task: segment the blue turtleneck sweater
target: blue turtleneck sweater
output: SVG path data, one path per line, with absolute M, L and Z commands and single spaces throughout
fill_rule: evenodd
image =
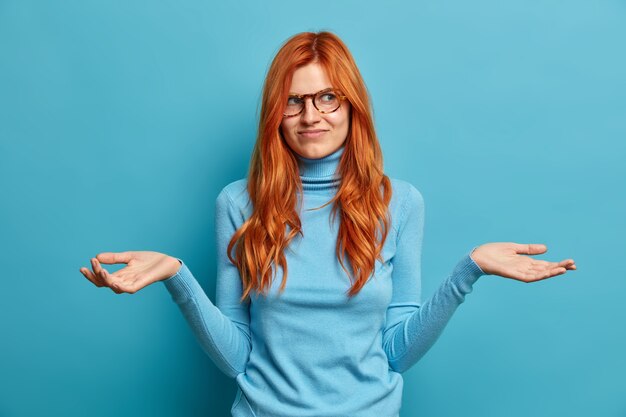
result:
M 236 379 L 238 390 L 231 412 L 233 417 L 287 417 L 306 416 L 399 417 L 403 384 L 402 373 L 415 364 L 434 343 L 455 311 L 483 272 L 468 253 L 461 259 L 452 272 L 426 301 L 422 303 L 420 281 L 422 239 L 424 220 L 424 204 L 420 192 L 407 182 L 391 178 L 393 194 L 389 207 L 392 225 L 382 251 L 383 263 L 377 260 L 374 274 L 358 294 L 351 299 L 346 294 L 352 283 L 336 258 L 335 250 L 339 219 L 331 223 L 331 204 L 320 210 L 306 210 L 324 205 L 334 194 L 339 184 L 336 170 L 344 147 L 321 159 L 298 158 L 303 188 L 303 205 L 300 213 L 303 237 L 297 236 L 285 254 L 288 265 L 288 275 L 284 293 L 277 293 L 283 276 L 279 267 L 267 297 L 256 294 L 241 304 L 242 284 L 237 268 L 229 261 L 226 250 L 231 237 L 251 214 L 252 208 L 247 192 L 247 179 L 235 181 L 224 188 L 216 199 L 215 225 L 217 252 L 217 284 L 215 305 L 206 295 L 183 261 L 177 274 L 162 281 L 192 328 L 203 349 L 225 374 Z

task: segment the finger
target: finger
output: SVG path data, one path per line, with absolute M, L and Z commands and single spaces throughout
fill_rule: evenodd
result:
M 575 270 L 577 269 L 575 263 L 575 261 L 571 259 L 567 259 L 569 260 L 564 260 L 556 264 L 558 266 L 563 267 L 567 270 Z
M 126 263 L 130 262 L 132 256 L 132 252 L 122 252 L 118 253 L 108 252 L 104 252 L 96 255 L 96 259 L 100 262 L 105 264 Z
M 107 273 L 109 272 L 102 268 L 100 264 L 96 258 L 92 258 L 91 261 L 94 272 L 93 276 L 101 282 L 102 286 L 106 286 L 110 288 L 117 294 L 121 294 L 123 292 L 119 287 L 113 280 L 113 276 Z
M 574 261 L 570 259 L 558 262 L 551 262 L 540 260 L 535 260 L 531 263 L 530 270 L 535 271 L 542 271 L 559 267 L 563 267 L 567 270 L 575 270 L 576 268 Z
M 88 268 L 80 268 L 80 271 L 83 276 L 91 282 L 98 287 L 102 287 L 105 286 L 100 279 L 93 274 Z
M 541 279 L 549 278 L 560 275 L 564 274 L 567 270 L 563 267 L 555 267 L 546 271 Z
M 126 292 L 121 287 L 119 283 L 114 280 L 111 274 L 107 273 L 109 272 L 103 269 L 104 274 L 107 280 L 108 284 L 112 291 L 113 291 L 117 294 L 122 294 L 120 293 Z
M 568 260 L 566 261 L 562 261 L 557 263 L 555 262 L 550 262 L 545 265 L 545 269 L 551 271 L 564 269 L 564 273 L 571 265 L 574 265 L 572 261 Z
M 547 251 L 547 246 L 543 244 L 514 244 L 514 249 L 517 254 L 525 254 L 532 255 L 544 253 Z
M 526 282 L 534 282 L 542 280 L 563 274 L 568 270 L 565 267 L 561 266 L 557 263 L 548 263 L 544 265 L 536 265 L 535 267 L 531 267 L 526 270 L 526 272 L 521 274 L 520 280 Z
M 103 278 L 101 274 L 101 271 L 102 269 L 96 258 L 92 258 L 91 261 L 92 268 L 94 275 L 95 275 L 99 278 L 97 279 L 103 280 Z
M 99 261 L 95 258 L 93 258 L 94 270 L 95 274 L 102 280 L 104 284 L 110 287 L 112 283 L 112 281 L 106 270 L 100 265 Z
M 106 269 L 102 268 L 101 273 L 102 276 L 105 281 L 107 286 L 114 292 L 117 294 L 121 294 L 121 293 L 125 292 L 118 278 L 112 274 L 109 273 Z
M 532 273 L 530 277 L 527 276 L 526 282 L 535 282 L 547 279 L 565 273 L 566 269 L 560 267 L 558 268 L 554 268 L 537 273 L 533 274 Z

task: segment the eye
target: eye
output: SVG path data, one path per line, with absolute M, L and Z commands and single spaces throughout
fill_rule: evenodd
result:
M 301 105 L 303 102 L 301 98 L 293 96 L 290 96 L 287 101 L 287 105 L 291 105 L 292 106 L 297 105 Z
M 336 96 L 335 94 L 331 92 L 327 92 L 327 93 L 322 94 L 320 98 L 322 102 L 330 102 L 336 100 Z

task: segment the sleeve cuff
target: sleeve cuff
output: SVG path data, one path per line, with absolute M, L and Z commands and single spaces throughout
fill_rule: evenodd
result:
M 178 271 L 172 276 L 163 280 L 162 281 L 164 285 L 177 303 L 179 303 L 191 298 L 196 298 L 198 293 L 203 293 L 203 290 L 185 263 L 181 259 L 177 258 L 181 265 Z
M 451 277 L 451 281 L 459 287 L 464 294 L 468 293 L 472 291 L 472 286 L 478 279 L 481 275 L 486 275 L 484 272 L 472 258 L 470 252 L 462 258 L 456 266 Z
M 475 246 L 470 252 L 469 256 L 472 262 L 478 270 L 480 270 L 481 275 L 487 275 L 478 265 L 471 256 L 471 255 L 478 246 Z

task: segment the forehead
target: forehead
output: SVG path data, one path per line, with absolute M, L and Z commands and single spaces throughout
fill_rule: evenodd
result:
M 295 70 L 293 75 L 289 92 L 296 94 L 305 94 L 314 93 L 318 91 L 332 87 L 329 79 L 323 67 L 317 63 L 310 63 Z

